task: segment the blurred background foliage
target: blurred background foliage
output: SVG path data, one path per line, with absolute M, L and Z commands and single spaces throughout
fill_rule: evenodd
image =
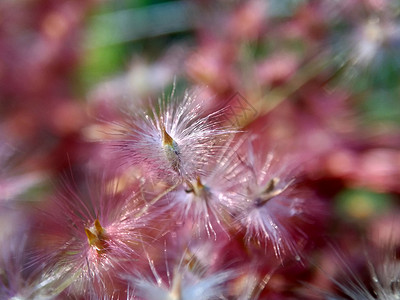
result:
M 176 44 L 193 44 L 194 37 L 195 15 L 194 4 L 187 1 L 115 1 L 103 3 L 92 12 L 88 18 L 85 31 L 84 43 L 84 58 L 77 75 L 83 84 L 86 91 L 96 83 L 118 73 L 122 73 L 128 66 L 133 57 L 139 57 L 148 62 L 155 61 L 164 55 L 168 48 Z
M 244 6 L 246 1 L 155 1 L 122 1 L 118 0 L 99 3 L 91 10 L 86 19 L 82 37 L 83 52 L 82 60 L 75 73 L 82 93 L 87 93 L 98 83 L 126 71 L 135 59 L 141 60 L 143 72 L 151 62 L 160 61 L 170 48 L 180 48 L 183 53 L 195 48 L 199 41 L 199 31 L 205 28 L 217 31 L 225 29 L 218 28 L 229 13 L 235 10 L 240 5 Z M 340 15 L 340 7 L 335 0 L 330 4 L 325 1 L 326 10 L 331 9 L 330 18 L 325 24 L 311 24 L 316 34 L 324 35 L 323 40 L 314 51 L 321 51 L 328 47 L 333 51 L 327 64 L 337 63 L 336 76 L 339 81 L 332 80 L 332 88 L 345 84 L 342 79 L 349 80 L 351 92 L 363 99 L 356 108 L 365 123 L 398 123 L 400 110 L 398 98 L 399 92 L 400 58 L 396 55 L 400 41 L 398 24 L 393 37 L 387 41 L 373 41 L 383 33 L 367 23 L 379 22 L 378 17 L 382 12 L 374 13 L 365 1 L 359 1 L 360 11 L 356 13 L 359 20 Z M 295 53 L 299 57 L 307 57 L 307 46 L 309 42 L 302 37 L 285 37 L 265 34 L 245 42 L 237 60 L 247 68 L 273 53 L 286 50 Z M 268 21 L 278 24 L 292 20 L 307 5 L 321 5 L 313 1 L 271 1 L 262 8 L 264 16 Z M 365 46 L 372 56 L 369 61 L 362 62 L 362 70 L 358 69 L 353 48 L 361 47 L 363 42 L 372 44 Z M 361 38 L 355 32 L 365 30 L 371 41 L 355 40 Z M 186 79 L 178 75 L 185 67 L 182 60 L 175 73 L 180 81 Z M 399 9 L 393 0 L 391 14 L 397 18 Z M 382 49 L 377 49 L 380 45 L 371 45 L 375 42 L 382 43 Z M 368 28 L 356 28 L 363 26 L 362 21 Z M 208 19 L 213 21 L 207 24 Z M 180 52 L 176 49 L 171 52 Z

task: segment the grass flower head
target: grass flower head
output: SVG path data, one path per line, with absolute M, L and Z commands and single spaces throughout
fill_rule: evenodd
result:
M 271 245 L 277 257 L 281 257 L 286 254 L 298 254 L 298 236 L 302 235 L 295 221 L 296 218 L 302 218 L 304 214 L 304 200 L 297 196 L 292 189 L 294 180 L 290 175 L 285 165 L 280 162 L 271 154 L 267 155 L 265 159 L 250 149 L 243 163 L 247 166 L 246 181 L 243 185 L 242 194 L 244 198 L 245 207 L 239 214 L 238 218 L 241 225 L 245 230 L 245 236 L 247 243 L 254 243 L 258 245 Z
M 137 298 L 132 299 L 149 300 L 157 299 L 162 300 L 189 300 L 196 299 L 201 300 L 224 299 L 225 288 L 225 284 L 231 279 L 233 275 L 231 271 L 223 271 L 212 273 L 208 272 L 203 266 L 199 264 L 194 254 L 188 258 L 187 255 L 183 255 L 182 259 L 175 265 L 172 274 L 167 263 L 165 276 L 159 274 L 156 269 L 154 262 L 148 256 L 149 265 L 152 275 L 147 278 L 141 275 L 137 276 L 131 276 L 130 279 L 133 289 L 133 293 Z
M 156 109 L 154 105 L 149 113 L 128 113 L 127 119 L 121 124 L 116 140 L 111 143 L 116 151 L 120 151 L 124 163 L 141 166 L 147 175 L 150 172 L 170 182 L 171 178 L 192 180 L 203 174 L 205 165 L 212 161 L 221 141 L 230 131 L 222 127 L 218 118 L 219 112 L 212 113 L 205 116 L 200 101 L 194 94 L 186 92 L 182 101 L 174 97 L 173 92 L 170 99 L 160 99 Z
M 137 199 L 135 192 L 129 189 L 120 191 L 116 186 L 110 186 L 100 180 L 97 182 L 88 184 L 88 190 L 85 196 L 75 190 L 71 185 L 67 185 L 64 192 L 56 199 L 58 205 L 47 225 L 42 236 L 42 240 L 48 251 L 43 259 L 48 268 L 48 277 L 56 279 L 54 285 L 59 285 L 60 291 L 68 287 L 67 293 L 75 295 L 110 295 L 120 288 L 116 274 L 136 258 L 142 242 L 140 230 L 144 225 L 144 215 L 138 214 Z

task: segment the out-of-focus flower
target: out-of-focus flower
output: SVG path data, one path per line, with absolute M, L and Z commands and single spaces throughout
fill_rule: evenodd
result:
M 258 0 L 253 0 L 245 2 L 237 9 L 235 13 L 230 16 L 231 17 L 228 23 L 227 30 L 229 32 L 230 38 L 236 38 L 239 40 L 243 40 L 247 42 L 258 37 L 263 29 L 265 25 L 268 4 L 266 2 Z
M 395 49 L 400 47 L 400 24 L 396 24 L 395 22 L 387 20 L 381 20 L 378 18 L 372 18 L 367 20 L 357 28 L 356 33 L 352 36 L 353 50 L 351 54 L 351 59 L 352 63 L 357 64 L 364 67 L 370 65 L 375 66 L 379 64 L 379 62 L 383 60 L 385 52 L 390 55 L 394 55 L 396 53 Z
M 260 295 L 271 277 L 271 274 L 269 273 L 262 278 L 259 274 L 250 268 L 248 268 L 245 273 L 243 271 L 240 277 L 235 278 L 234 284 L 232 284 L 233 294 L 235 294 L 237 300 L 255 300 L 259 299 Z
M 20 161 L 23 153 L 19 153 L 20 151 L 13 146 L 4 135 L 3 133 L 0 133 L 0 202 L 5 202 L 17 200 L 19 195 L 26 193 L 31 188 L 44 181 L 46 175 L 44 171 L 40 172 L 38 171 L 29 171 L 20 166 L 21 162 Z
M 380 223 L 380 229 L 384 229 L 385 234 L 382 236 L 370 236 L 378 240 L 375 241 L 371 240 L 365 252 L 364 264 L 369 271 L 369 275 L 365 281 L 364 278 L 365 273 L 360 274 L 354 270 L 346 263 L 352 261 L 347 258 L 342 259 L 343 270 L 344 272 L 339 279 L 332 279 L 339 289 L 346 297 L 333 295 L 329 295 L 327 299 L 348 299 L 357 300 L 361 299 L 372 300 L 392 300 L 399 299 L 400 289 L 399 283 L 400 277 L 400 264 L 398 255 L 399 243 L 397 220 L 393 219 L 389 216 L 385 216 L 387 221 L 389 217 L 392 221 L 390 225 L 388 222 Z M 379 222 L 373 224 L 379 226 Z M 377 232 L 374 228 L 375 235 Z
M 269 87 L 275 85 L 279 85 L 287 81 L 294 74 L 298 67 L 298 58 L 294 55 L 290 53 L 280 53 L 273 56 L 269 57 L 264 61 L 257 65 L 256 74 L 257 78 L 261 85 Z
M 131 62 L 127 71 L 112 78 L 104 81 L 94 87 L 89 96 L 89 105 L 94 115 L 104 118 L 113 111 L 124 106 L 125 104 L 134 102 L 143 106 L 145 101 L 149 98 L 157 96 L 162 93 L 166 86 L 172 84 L 174 79 L 180 72 L 178 65 L 182 63 L 185 55 L 185 50 L 180 47 L 173 47 L 160 59 L 153 63 L 146 62 L 142 57 L 134 57 Z
M 24 283 L 24 279 L 22 275 L 23 263 L 23 254 L 25 249 L 26 233 L 24 235 L 24 231 L 28 225 L 23 223 L 23 215 L 2 205 L 0 208 L 0 213 L 1 219 L 0 224 L 2 229 L 0 233 L 0 242 L 2 245 L 0 253 L 0 295 L 5 296 L 9 298 L 16 297 L 21 294 L 30 292 L 24 289 L 26 288 Z
M 398 77 L 398 73 L 400 62 L 397 56 L 400 45 L 400 20 L 398 14 L 399 6 L 393 1 L 349 1 L 349 5 L 345 5 L 337 10 L 338 14 L 334 19 L 338 31 L 327 37 L 333 41 L 332 46 L 332 51 L 333 59 L 339 66 L 344 85 L 351 83 L 351 89 L 369 89 L 374 90 L 374 87 L 385 85 L 391 85 L 392 80 L 391 77 Z M 358 9 L 361 3 L 363 10 Z
M 239 79 L 232 65 L 234 61 L 236 52 L 237 50 L 235 44 L 219 39 L 212 40 L 199 47 L 194 53 L 190 55 L 186 61 L 186 71 L 189 77 L 201 86 L 207 86 L 212 90 L 214 94 L 224 95 L 232 91 Z
M 326 160 L 327 171 L 333 176 L 345 179 L 350 184 L 356 186 L 361 186 L 371 188 L 377 191 L 384 192 L 398 192 L 400 188 L 396 179 L 399 175 L 400 171 L 400 154 L 398 150 L 385 148 L 376 148 L 358 152 L 344 149 L 331 154 Z
M 1 299 L 11 299 L 15 300 L 22 299 L 27 299 L 40 300 L 53 299 L 57 295 L 53 293 L 53 288 L 48 286 L 43 280 L 43 274 L 36 276 L 28 271 L 29 267 L 27 263 L 31 255 L 27 246 L 32 235 L 29 228 L 29 214 L 21 212 L 14 208 L 10 208 L 2 204 L 0 207 L 0 224 L 1 228 L 0 237 L 0 242 L 2 246 L 0 250 L 0 295 Z M 43 272 L 42 266 L 40 266 L 38 272 Z
M 185 253 L 180 261 L 175 262 L 173 266 L 167 265 L 165 274 L 159 274 L 156 269 L 154 262 L 148 257 L 149 264 L 151 271 L 151 277 L 146 277 L 142 274 L 129 276 L 128 279 L 132 285 L 132 291 L 133 297 L 130 299 L 151 300 L 155 299 L 166 300 L 177 299 L 186 300 L 197 299 L 202 300 L 223 299 L 226 292 L 226 284 L 233 276 L 233 271 L 223 271 L 211 273 L 198 262 L 195 255 L 187 257 Z M 172 271 L 169 269 L 173 267 Z

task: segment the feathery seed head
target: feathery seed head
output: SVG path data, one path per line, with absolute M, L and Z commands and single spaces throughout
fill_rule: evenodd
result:
M 35 276 L 35 274 L 27 270 L 29 267 L 27 262 L 31 254 L 27 246 L 31 237 L 31 232 L 29 232 L 28 216 L 16 210 L 1 206 L 0 209 L 0 242 L 1 246 L 0 251 L 0 298 L 5 299 L 26 300 L 24 299 L 40 300 L 53 299 L 58 294 L 53 292 L 52 287 L 45 284 L 42 276 Z M 38 267 L 38 272 L 43 271 L 42 265 Z
M 240 146 L 243 140 L 236 141 L 232 137 L 227 143 L 220 148 L 212 163 L 208 164 L 204 175 L 198 174 L 191 179 L 186 179 L 183 184 L 173 191 L 163 199 L 164 205 L 164 211 L 171 212 L 174 217 L 172 219 L 179 223 L 188 225 L 191 224 L 196 234 L 201 234 L 205 231 L 208 236 L 214 236 L 216 239 L 217 231 L 226 231 L 234 214 L 241 210 L 243 197 L 239 195 L 242 177 L 243 167 L 237 155 L 237 150 Z
M 137 199 L 135 192 L 130 189 L 119 191 L 117 187 L 110 191 L 109 185 L 101 182 L 88 182 L 88 195 L 84 196 L 85 192 L 78 192 L 68 184 L 63 194 L 56 199 L 59 209 L 53 212 L 52 218 L 43 222 L 51 222 L 42 229 L 43 245 L 47 249 L 47 253 L 42 257 L 47 267 L 46 279 L 60 292 L 67 288 L 68 293 L 75 295 L 87 296 L 91 294 L 102 295 L 112 295 L 121 283 L 116 274 L 127 267 L 132 260 L 136 257 L 141 249 L 142 237 L 140 231 L 144 226 L 145 214 L 138 214 Z
M 335 266 L 338 266 L 337 274 L 332 275 L 328 275 L 331 281 L 341 292 L 343 296 L 330 292 L 323 292 L 328 299 L 336 300 L 348 299 L 357 300 L 361 299 L 372 300 L 396 300 L 400 299 L 400 265 L 399 254 L 400 238 L 398 212 L 392 215 L 385 214 L 371 222 L 370 227 L 367 231 L 370 235 L 368 239 L 362 239 L 366 243 L 361 251 L 357 248 L 353 249 L 345 249 L 341 252 L 333 246 Z M 364 254 L 360 257 L 360 252 Z
M 117 139 L 111 142 L 112 147 L 121 153 L 123 163 L 140 166 L 146 174 L 151 173 L 167 181 L 176 180 L 195 179 L 197 175 L 202 175 L 207 164 L 215 160 L 215 155 L 228 135 L 235 131 L 222 127 L 217 118 L 222 112 L 216 112 L 205 116 L 199 99 L 194 95 L 187 92 L 181 102 L 172 94 L 171 99 L 162 99 L 158 101 L 157 109 L 153 106 L 149 113 L 127 113 L 126 119 L 120 124 Z
M 239 223 L 245 228 L 246 242 L 261 245 L 271 245 L 277 257 L 281 257 L 285 254 L 297 254 L 297 244 L 296 233 L 298 230 L 297 225 L 292 218 L 302 215 L 302 208 L 304 204 L 302 200 L 295 196 L 291 187 L 293 179 L 288 178 L 287 168 L 271 154 L 264 159 L 254 153 L 254 151 L 251 146 L 243 162 L 247 169 L 244 174 L 245 180 L 242 187 L 242 196 L 243 208 L 239 213 L 238 217 Z
M 151 300 L 155 299 L 164 300 L 190 300 L 194 299 L 203 300 L 226 299 L 223 297 L 226 290 L 225 284 L 233 277 L 232 271 L 223 271 L 212 273 L 200 266 L 195 262 L 196 258 L 185 259 L 185 253 L 179 263 L 175 265 L 171 274 L 167 263 L 166 276 L 159 274 L 156 269 L 154 262 L 148 257 L 150 267 L 153 279 L 150 277 L 147 278 L 142 275 L 129 276 L 129 280 L 132 284 L 133 290 L 133 294 L 137 296 L 139 300 Z

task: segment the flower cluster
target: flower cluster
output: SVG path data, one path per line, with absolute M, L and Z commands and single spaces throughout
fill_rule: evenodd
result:
M 181 101 L 177 98 L 159 100 L 147 114 L 145 108 L 140 112 L 125 112 L 123 119 L 112 123 L 118 129 L 109 133 L 109 139 L 102 142 L 116 155 L 115 167 L 104 168 L 103 175 L 86 179 L 84 185 L 64 175 L 57 194 L 38 214 L 32 228 L 36 232 L 30 246 L 33 255 L 28 264 L 32 271 L 31 295 L 94 298 L 108 297 L 114 299 L 222 299 L 227 296 L 238 297 L 243 291 L 234 291 L 232 285 L 242 271 L 240 266 L 226 267 L 231 263 L 248 260 L 254 266 L 256 261 L 266 255 L 271 264 L 278 265 L 283 261 L 297 260 L 306 238 L 300 224 L 308 218 L 303 212 L 307 202 L 296 189 L 293 180 L 274 166 L 275 158 L 273 154 L 256 153 L 250 133 L 240 132 L 224 124 L 223 111 L 208 113 L 201 111 L 202 100 L 187 92 Z M 167 259 L 166 279 L 156 271 L 154 260 L 159 261 L 167 253 L 174 256 Z M 198 243 L 205 243 L 200 250 L 195 250 L 191 258 L 186 257 Z M 261 265 L 256 268 L 259 273 L 267 272 L 268 266 Z M 239 240 L 242 249 L 232 249 Z M 150 267 L 146 266 L 143 257 L 147 257 Z M 185 255 L 179 257 L 180 248 Z M 213 256 L 215 262 L 206 261 Z
M 399 91 L 400 2 L 392 0 L 341 0 L 141 1 L 46 0 L 26 1 L 1 0 L 0 9 L 0 299 L 187 300 L 245 300 L 398 299 L 400 278 L 398 217 L 400 209 L 400 118 Z

